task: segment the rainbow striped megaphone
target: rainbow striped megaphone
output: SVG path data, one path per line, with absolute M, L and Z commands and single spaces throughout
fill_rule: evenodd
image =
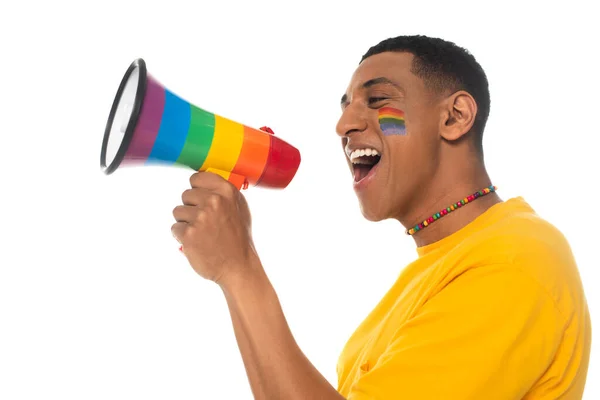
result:
M 195 170 L 213 172 L 222 176 L 240 189 L 246 189 L 249 185 L 262 187 L 283 189 L 288 186 L 298 170 L 301 159 L 299 151 L 288 143 L 276 137 L 270 132 L 254 129 L 200 108 L 184 100 L 167 89 L 148 73 L 144 59 L 136 59 L 127 70 L 120 84 L 110 112 L 104 135 L 101 152 L 101 168 L 108 175 L 123 165 L 147 165 L 151 164 L 187 166 Z

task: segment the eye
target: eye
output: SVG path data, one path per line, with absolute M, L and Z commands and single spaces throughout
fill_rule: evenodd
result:
M 385 97 L 370 97 L 368 100 L 369 105 L 370 105 L 383 101 L 388 99 Z

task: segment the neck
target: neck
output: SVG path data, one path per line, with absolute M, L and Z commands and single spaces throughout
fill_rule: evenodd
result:
M 451 172 L 435 180 L 421 198 L 426 199 L 411 209 L 414 211 L 400 221 L 405 228 L 409 229 L 443 209 L 480 190 L 493 184 L 484 168 L 477 168 L 465 169 L 471 173 L 468 173 L 458 179 Z M 454 233 L 463 228 L 494 205 L 503 201 L 493 192 L 478 198 L 455 210 L 430 224 L 412 235 L 418 248 L 438 241 Z M 445 171 L 452 171 L 450 168 Z

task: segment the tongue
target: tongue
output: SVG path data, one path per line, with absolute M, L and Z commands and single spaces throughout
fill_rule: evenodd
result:
M 355 164 L 354 167 L 354 178 L 355 182 L 358 182 L 367 176 L 372 167 L 372 165 L 362 164 Z

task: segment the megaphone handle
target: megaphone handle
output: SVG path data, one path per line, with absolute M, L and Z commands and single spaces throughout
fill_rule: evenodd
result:
M 248 188 L 248 182 L 246 177 L 233 173 L 222 171 L 218 169 L 212 168 L 207 168 L 205 172 L 211 172 L 221 176 L 227 180 L 235 186 L 239 190 L 244 190 Z
M 214 173 L 223 177 L 233 184 L 238 190 L 246 190 L 249 184 L 247 178 L 237 174 L 232 173 L 228 173 L 217 169 L 209 168 L 205 171 Z M 181 245 L 179 249 L 180 252 L 183 252 L 183 246 Z
M 206 171 L 215 173 L 225 178 L 235 186 L 239 190 L 246 190 L 248 187 L 248 181 L 245 177 L 232 173 L 227 173 L 218 169 L 208 168 Z M 260 130 L 270 134 L 274 135 L 273 130 L 267 126 L 262 126 L 264 127 L 259 128 Z M 183 246 L 178 247 L 180 252 L 183 252 Z

